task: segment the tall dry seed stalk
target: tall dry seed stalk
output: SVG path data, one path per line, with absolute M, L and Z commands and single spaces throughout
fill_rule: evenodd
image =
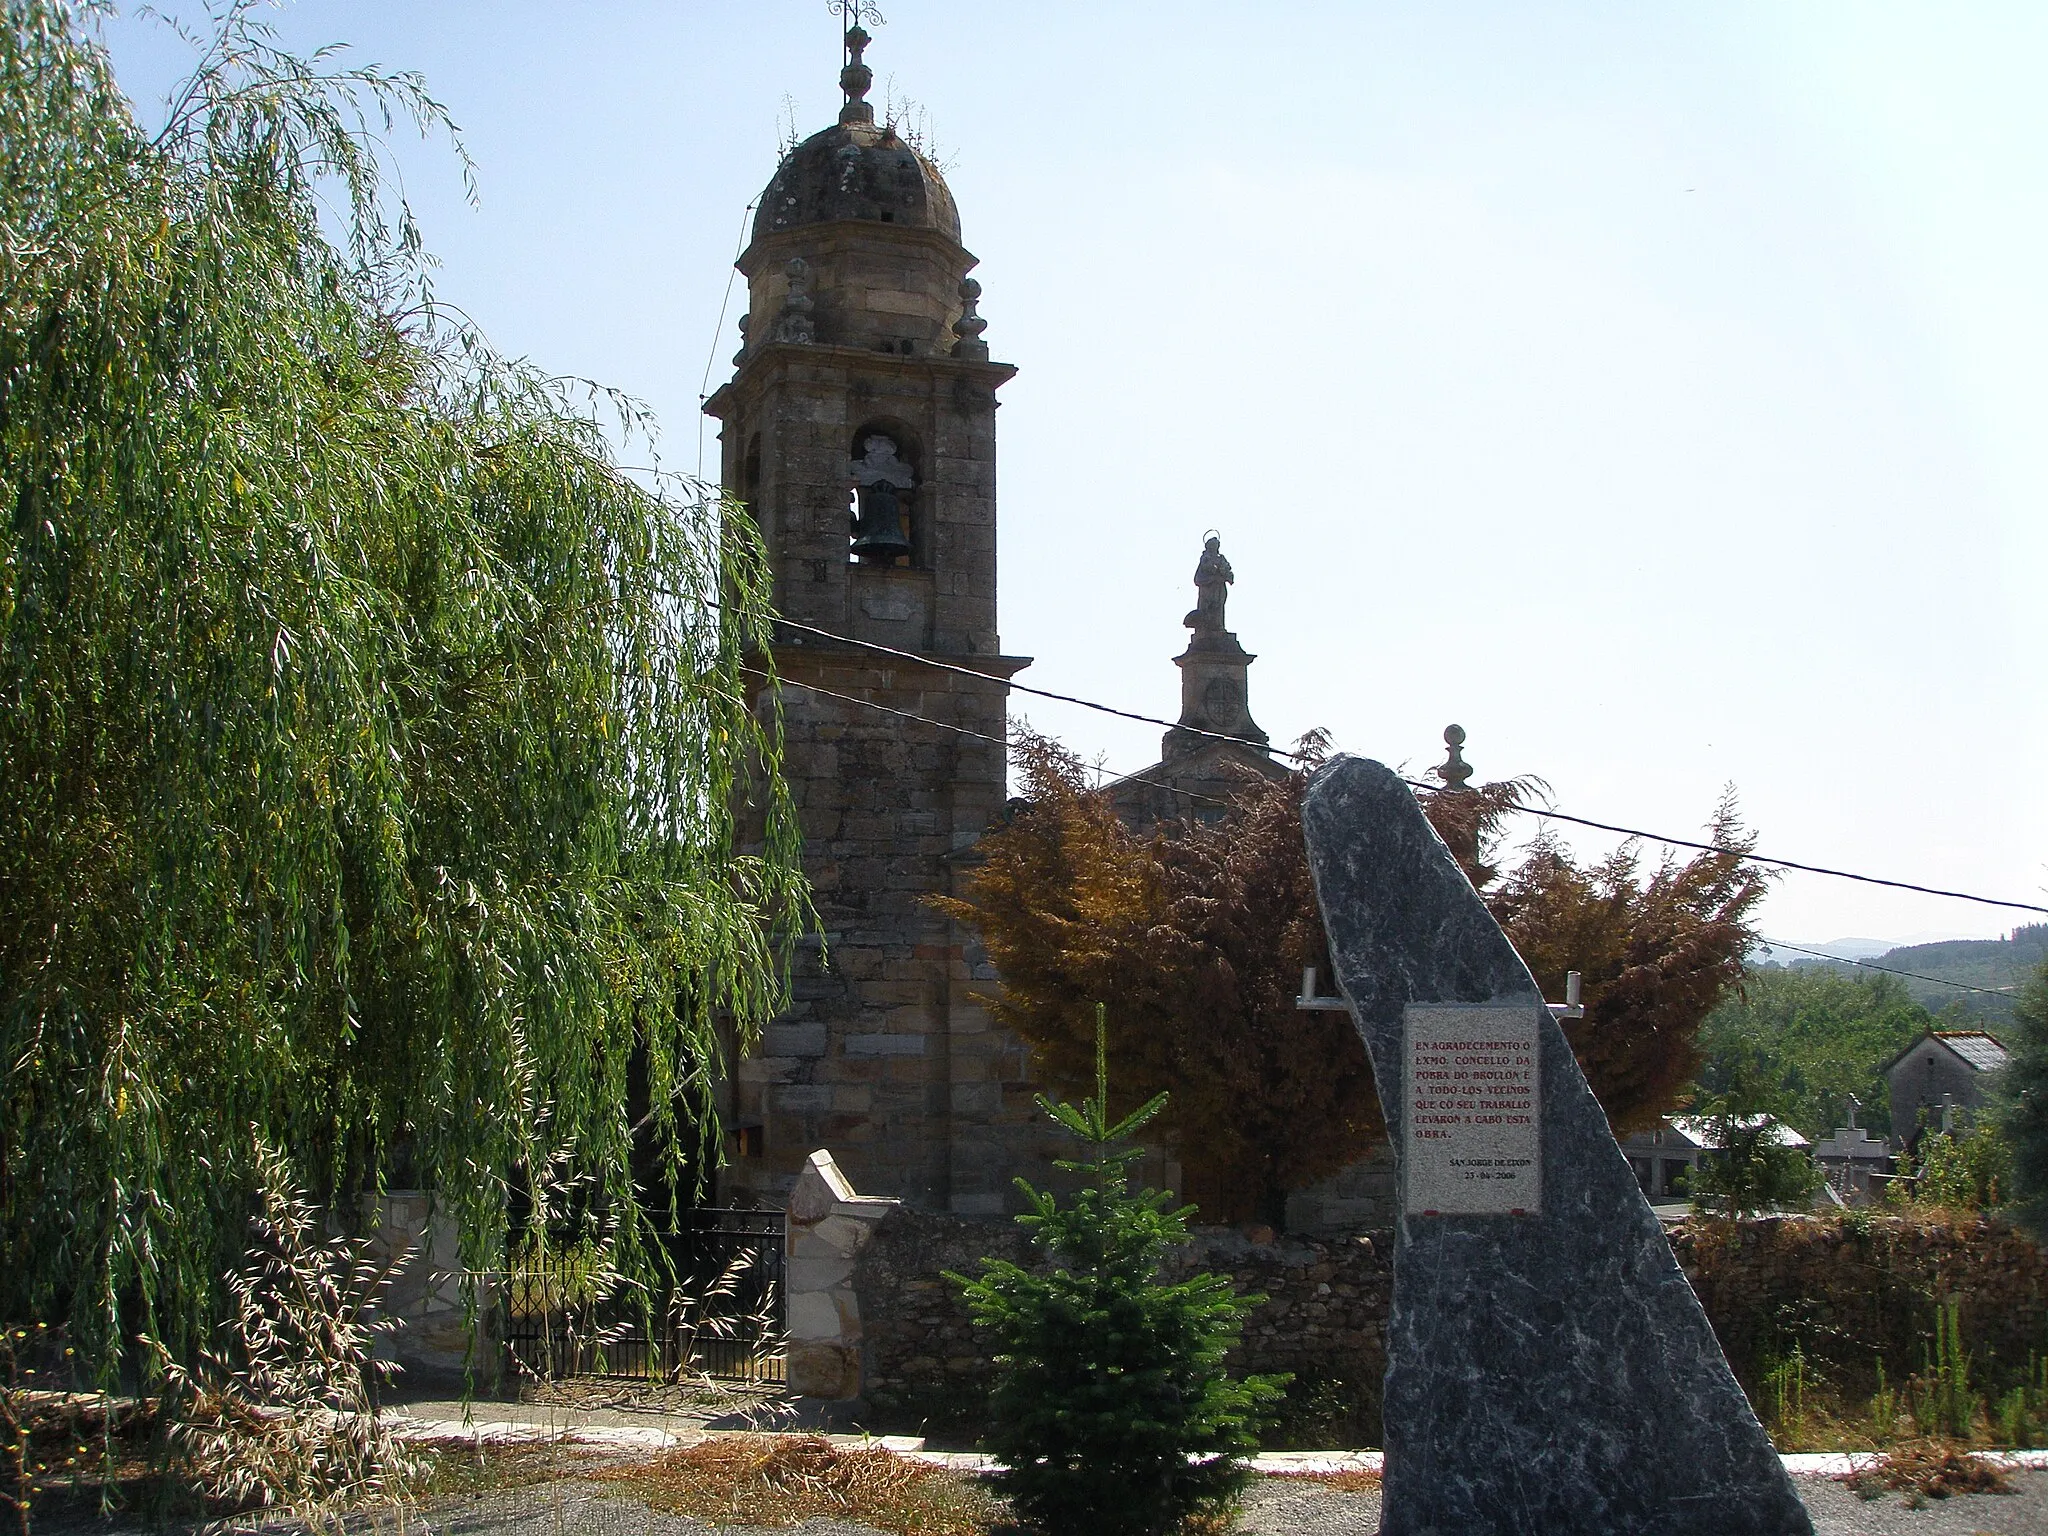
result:
M 287 1160 L 276 1149 L 259 1145 L 256 1161 L 261 1181 L 261 1210 L 250 1220 L 254 1238 L 243 1265 L 224 1278 L 232 1306 L 219 1347 L 203 1349 L 193 1367 L 182 1366 L 158 1341 L 144 1337 L 165 1371 L 172 1448 L 196 1487 L 210 1501 L 236 1509 L 261 1504 L 316 1521 L 401 1496 L 412 1461 L 377 1411 L 377 1387 L 399 1371 L 396 1363 L 375 1358 L 376 1343 L 396 1326 L 375 1310 L 408 1254 L 399 1252 L 379 1263 L 363 1240 L 321 1236 L 316 1211 L 295 1186 Z

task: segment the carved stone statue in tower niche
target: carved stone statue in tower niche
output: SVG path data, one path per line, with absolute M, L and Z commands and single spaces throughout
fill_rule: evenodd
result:
M 810 293 L 812 278 L 809 263 L 800 257 L 793 257 L 786 265 L 787 290 L 773 333 L 773 339 L 778 342 L 808 345 L 816 340 L 816 326 L 811 314 L 816 304 Z
M 912 552 L 905 516 L 916 482 L 912 468 L 901 460 L 897 441 L 881 433 L 863 436 L 860 443 L 861 454 L 850 466 L 855 493 L 851 553 L 866 563 L 889 564 Z
M 1220 538 L 1211 535 L 1206 541 L 1194 575 L 1194 582 L 1198 590 L 1198 606 L 1184 617 L 1183 624 L 1199 633 L 1221 633 L 1226 630 L 1225 611 L 1229 587 L 1234 581 L 1234 574 L 1228 560 L 1220 553 Z

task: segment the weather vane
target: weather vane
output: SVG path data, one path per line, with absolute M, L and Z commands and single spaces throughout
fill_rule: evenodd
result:
M 872 0 L 828 0 L 828 9 L 842 18 L 844 34 L 869 26 L 883 25 L 886 21 Z

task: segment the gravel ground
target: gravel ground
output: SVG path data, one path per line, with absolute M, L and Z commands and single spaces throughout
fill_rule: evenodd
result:
M 429 1510 L 426 1523 L 433 1536 L 715 1536 L 772 1536 L 758 1527 L 718 1525 L 653 1512 L 641 1505 L 596 1493 L 586 1485 L 560 1484 L 498 1493 Z M 1794 1482 L 1813 1518 L 1817 1536 L 2048 1536 L 2048 1471 L 2013 1474 L 2014 1495 L 1964 1495 L 1908 1509 L 1897 1494 L 1867 1503 L 1831 1478 L 1798 1477 Z M 1337 1493 L 1305 1480 L 1267 1478 L 1254 1485 L 1247 1499 L 1239 1529 L 1247 1536 L 1371 1536 L 1379 1530 L 1379 1499 L 1375 1493 Z M 815 1520 L 781 1529 L 777 1536 L 878 1536 L 869 1526 Z
M 815 1519 L 793 1527 L 718 1525 L 656 1511 L 583 1482 L 565 1480 L 441 1501 L 398 1522 L 387 1516 L 366 1515 L 346 1522 L 351 1536 L 882 1536 L 870 1526 Z M 1896 1493 L 1866 1503 L 1833 1478 L 1798 1476 L 1794 1483 L 1813 1518 L 1816 1536 L 2048 1536 L 2048 1471 L 2012 1473 L 2013 1495 L 1963 1495 L 1909 1509 Z M 1245 1536 L 1374 1536 L 1380 1527 L 1377 1493 L 1341 1493 L 1301 1478 L 1263 1478 L 1250 1488 L 1238 1528 Z M 36 1522 L 46 1536 L 123 1536 L 122 1528 L 85 1518 Z M 254 1522 L 239 1528 L 251 1536 L 307 1536 L 304 1525 Z M 125 1536 L 165 1536 L 165 1527 L 129 1531 Z

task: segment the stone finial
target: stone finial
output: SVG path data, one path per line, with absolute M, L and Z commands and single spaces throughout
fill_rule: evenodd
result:
M 840 74 L 839 81 L 847 99 L 839 115 L 839 122 L 844 125 L 874 123 L 873 106 L 864 100 L 873 83 L 873 71 L 863 63 L 862 54 L 872 38 L 857 22 L 845 33 L 845 43 L 848 59 Z
M 1845 1095 L 1846 1105 L 1847 1129 L 1858 1129 L 1857 1116 L 1862 1107 L 1860 1100 L 1853 1094 Z
M 736 369 L 742 365 L 747 355 L 748 345 L 748 333 L 751 321 L 751 314 L 743 314 L 738 318 L 737 325 L 741 345 L 732 358 L 732 364 Z
M 815 340 L 816 330 L 811 314 L 815 304 L 809 292 L 811 281 L 809 264 L 802 257 L 792 257 L 785 269 L 788 280 L 788 290 L 774 330 L 774 341 L 807 345 Z
M 1466 739 L 1466 734 L 1462 727 L 1452 723 L 1444 731 L 1443 738 L 1448 749 L 1446 761 L 1434 771 L 1449 791 L 1461 791 L 1467 789 L 1474 770 L 1462 757 L 1461 749 Z
M 962 313 L 952 327 L 957 339 L 952 349 L 952 355 L 962 359 L 989 360 L 989 348 L 981 338 L 988 322 L 978 314 L 978 301 L 982 290 L 978 281 L 966 276 L 961 282 L 959 292 L 963 306 Z

